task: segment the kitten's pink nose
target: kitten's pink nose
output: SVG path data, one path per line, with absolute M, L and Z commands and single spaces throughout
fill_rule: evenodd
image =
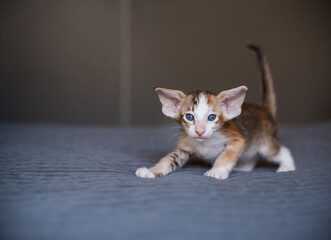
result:
M 205 131 L 200 129 L 196 129 L 195 131 L 197 134 L 197 136 L 198 134 L 200 138 L 204 133 Z

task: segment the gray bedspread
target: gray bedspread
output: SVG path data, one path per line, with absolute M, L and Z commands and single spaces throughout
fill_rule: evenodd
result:
M 275 173 L 276 167 L 264 166 L 260 167 L 251 172 L 232 171 L 228 180 L 218 180 L 202 175 L 209 167 L 201 164 L 191 164 L 176 172 L 160 179 L 139 179 L 134 174 L 136 169 L 143 166 L 150 167 L 175 146 L 177 129 L 170 127 L 151 127 L 117 128 L 94 126 L 85 127 L 69 126 L 21 124 L 0 124 L 0 238 L 5 239 L 58 240 L 69 239 L 236 239 L 331 239 L 331 122 L 300 127 L 282 126 L 279 135 L 284 144 L 291 149 L 297 165 L 297 172 Z

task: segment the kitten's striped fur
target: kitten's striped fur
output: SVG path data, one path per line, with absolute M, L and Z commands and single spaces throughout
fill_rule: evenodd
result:
M 233 168 L 247 171 L 252 170 L 260 157 L 279 164 L 278 172 L 296 170 L 290 151 L 282 145 L 277 137 L 277 130 L 275 122 L 276 110 L 276 102 L 270 70 L 265 56 L 257 45 L 249 44 L 249 48 L 256 52 L 261 77 L 262 101 L 261 106 L 247 103 L 243 103 L 247 88 L 243 86 L 222 92 L 216 95 L 208 91 L 196 91 L 186 95 L 182 91 L 163 88 L 155 88 L 162 104 L 162 110 L 165 115 L 174 119 L 181 125 L 181 133 L 178 140 L 177 148 L 159 161 L 156 165 L 150 168 L 140 168 L 135 172 L 138 177 L 147 178 L 162 177 L 181 167 L 194 155 L 205 160 L 213 162 L 213 167 L 203 175 L 225 180 Z M 214 120 L 209 120 L 209 115 L 216 115 Z M 188 119 L 187 114 L 192 115 L 193 119 Z

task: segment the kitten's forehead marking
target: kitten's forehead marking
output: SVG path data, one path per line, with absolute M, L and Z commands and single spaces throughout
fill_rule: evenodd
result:
M 200 94 L 198 100 L 196 107 L 194 111 L 197 117 L 197 120 L 200 121 L 204 120 L 209 113 L 210 111 L 210 106 L 208 104 L 207 98 L 205 94 Z

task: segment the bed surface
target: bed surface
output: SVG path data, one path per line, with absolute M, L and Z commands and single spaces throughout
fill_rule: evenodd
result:
M 204 165 L 191 164 L 176 172 L 160 179 L 139 179 L 134 174 L 136 169 L 143 166 L 150 167 L 160 158 L 175 147 L 177 129 L 170 127 L 151 127 L 117 128 L 94 126 L 69 126 L 26 124 L 0 124 L 0 239 L 48 239 L 182 239 L 315 239 L 331 239 L 331 121 L 302 127 L 280 126 L 279 135 L 284 145 L 290 148 L 296 162 L 297 172 L 275 173 L 276 168 L 263 166 L 248 173 L 233 171 L 228 180 L 218 180 L 203 176 L 208 167 Z

